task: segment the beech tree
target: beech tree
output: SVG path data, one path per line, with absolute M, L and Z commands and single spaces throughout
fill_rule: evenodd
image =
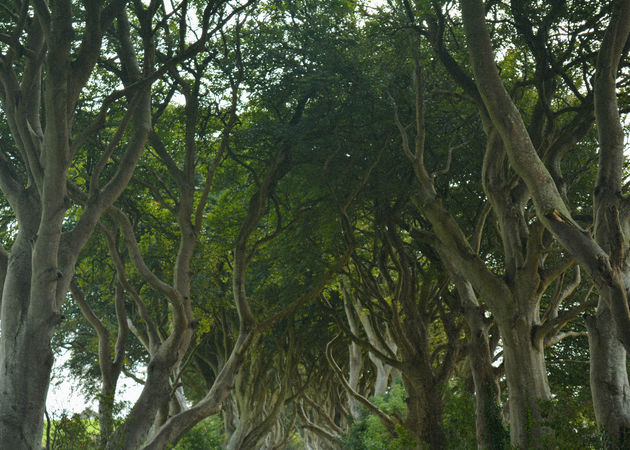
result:
M 452 444 L 453 392 L 465 386 L 471 419 L 474 393 L 479 448 L 502 448 L 508 424 L 512 446 L 530 447 L 550 442 L 549 429 L 565 419 L 547 405 L 557 405 L 546 361 L 549 347 L 568 337 L 584 351 L 582 313 L 587 313 L 594 410 L 613 448 L 627 447 L 630 415 L 626 354 L 630 346 L 628 296 L 628 221 L 623 148 L 630 0 L 599 2 L 393 1 L 381 6 L 341 0 L 250 1 L 18 0 L 0 7 L 0 248 L 0 440 L 15 449 L 39 447 L 54 345 L 76 344 L 72 373 L 98 400 L 101 448 L 167 448 L 209 415 L 223 414 L 227 448 L 274 448 L 300 435 L 308 448 L 342 448 L 368 414 L 379 420 L 392 443 L 420 441 L 436 449 Z M 144 386 L 139 399 L 122 416 L 114 416 L 115 388 L 126 371 Z M 396 413 L 380 408 L 370 396 L 397 391 Z M 599 159 L 598 172 L 587 166 Z
M 418 203 L 422 214 L 433 225 L 428 234 L 417 236 L 432 246 L 470 283 L 492 312 L 503 341 L 503 355 L 508 387 L 511 445 L 526 446 L 543 439 L 542 420 L 539 405 L 551 399 L 543 351 L 550 334 L 590 306 L 586 303 L 556 315 L 557 306 L 547 305 L 548 312 L 540 312 L 543 296 L 552 284 L 574 264 L 569 253 L 553 259 L 548 257 L 555 244 L 541 219 L 535 220 L 531 212 L 529 183 L 512 174 L 503 146 L 514 145 L 514 136 L 509 139 L 502 135 L 496 121 L 505 119 L 505 111 L 491 111 L 484 88 L 487 74 L 476 70 L 473 63 L 474 83 L 466 66 L 456 60 L 457 33 L 461 33 L 451 2 L 433 2 L 426 8 L 403 1 L 400 10 L 416 33 L 431 46 L 430 51 L 420 42 L 414 44 L 415 116 L 415 137 L 409 137 L 408 129 L 396 110 L 394 119 L 401 133 L 403 150 L 412 163 L 420 186 Z M 449 74 L 458 84 L 462 96 L 476 105 L 486 138 L 484 161 L 478 161 L 485 194 L 496 223 L 502 250 L 500 267 L 493 267 L 492 261 L 485 261 L 479 256 L 478 237 L 483 231 L 485 219 L 479 214 L 478 226 L 468 232 L 459 225 L 457 217 L 442 199 L 434 180 L 438 173 L 427 168 L 426 155 L 436 139 L 428 140 L 427 123 L 431 113 L 426 99 L 426 53 L 438 57 Z M 514 2 L 505 10 L 497 5 L 497 13 L 513 18 L 515 37 L 510 45 L 525 43 L 524 50 L 507 47 L 505 52 L 522 51 L 536 63 L 531 82 L 525 65 L 522 85 L 514 81 L 513 96 L 531 85 L 535 101 L 521 105 L 529 123 L 527 130 L 540 150 L 566 198 L 567 191 L 560 164 L 564 155 L 586 136 L 593 123 L 591 96 L 574 94 L 573 85 L 560 89 L 553 81 L 556 73 L 546 70 L 550 64 L 563 77 L 573 64 L 588 63 L 588 58 L 564 50 L 560 44 L 546 52 L 540 49 L 540 42 L 548 41 L 551 31 L 569 12 L 557 5 L 536 16 L 540 23 L 533 24 L 521 7 Z M 576 106 L 545 113 L 548 104 L 556 97 Z M 507 78 L 514 74 L 506 57 L 503 63 Z M 514 111 L 518 103 L 502 88 Z M 474 38 L 470 38 L 470 52 L 481 45 Z M 579 281 L 577 277 L 571 289 L 575 289 Z M 508 28 L 502 28 L 501 33 L 509 33 Z M 593 26 L 588 20 L 584 27 Z M 571 28 L 570 35 L 578 32 Z
M 591 375 L 594 404 L 598 420 L 610 438 L 614 448 L 622 448 L 628 443 L 628 404 L 624 393 L 628 388 L 628 383 L 624 349 L 630 349 L 628 336 L 627 271 L 626 251 L 627 203 L 623 194 L 623 163 L 624 135 L 617 99 L 617 83 L 620 60 L 625 52 L 630 26 L 630 1 L 614 1 L 607 3 L 605 13 L 608 24 L 598 50 L 596 63 L 591 66 L 590 72 L 594 77 L 592 89 L 594 116 L 596 120 L 599 142 L 599 169 L 593 197 L 593 235 L 578 224 L 572 216 L 572 206 L 566 199 L 536 146 L 534 138 L 524 124 L 522 116 L 507 92 L 496 68 L 491 41 L 485 19 L 486 13 L 482 1 L 461 1 L 464 23 L 475 80 L 491 121 L 505 147 L 511 166 L 527 185 L 540 220 L 572 255 L 576 257 L 597 284 L 601 297 L 596 317 L 589 321 L 591 352 Z
M 2 328 L 0 336 L 0 435 L 4 445 L 16 448 L 37 448 L 41 442 L 44 407 L 53 359 L 49 341 L 56 325 L 63 319 L 59 311 L 65 299 L 79 254 L 103 214 L 119 196 L 129 181 L 146 142 L 151 125 L 151 86 L 155 79 L 176 61 L 182 61 L 199 51 L 214 29 L 220 28 L 234 10 L 225 9 L 226 1 L 205 6 L 200 23 L 201 31 L 196 42 L 187 42 L 166 60 L 157 63 L 156 47 L 165 29 L 158 25 L 166 16 L 180 16 L 185 24 L 186 7 L 175 5 L 174 11 L 167 11 L 161 2 L 94 1 L 68 2 L 17 1 L 2 7 L 0 94 L 4 120 L 8 123 L 13 143 L 2 148 L 0 188 L 14 213 L 18 231 L 11 248 L 1 251 L 6 264 L 0 322 Z M 91 134 L 101 129 L 106 124 L 115 130 L 101 154 L 93 154 L 94 164 L 87 172 L 78 162 L 78 157 Z M 100 82 L 94 75 L 98 60 L 109 65 L 117 76 L 113 89 L 89 101 L 83 96 L 90 84 Z M 80 205 L 81 214 L 72 227 L 67 224 L 67 211 L 75 205 Z M 90 124 L 77 129 L 77 118 L 85 108 L 93 118 Z M 86 183 L 74 183 L 70 171 L 71 167 L 81 172 Z M 115 107 L 124 109 L 123 117 L 110 118 L 109 112 Z M 139 37 L 132 42 L 132 24 Z
M 82 32 L 74 35 L 75 20 L 71 2 L 36 3 L 31 10 L 27 2 L 16 2 L 9 16 L 14 22 L 4 24 L 1 99 L 5 118 L 9 124 L 14 142 L 12 147 L 3 148 L 1 188 L 16 215 L 18 234 L 11 248 L 3 253 L 8 261 L 2 300 L 0 346 L 0 390 L 2 399 L 0 409 L 0 435 L 5 445 L 17 448 L 37 448 L 41 442 L 44 407 L 53 359 L 50 347 L 50 339 L 55 326 L 62 318 L 59 311 L 67 292 L 77 258 L 101 214 L 113 203 L 129 180 L 146 141 L 150 119 L 150 83 L 145 82 L 128 91 L 114 93 L 103 106 L 99 119 L 104 119 L 111 103 L 117 98 L 128 96 L 128 117 L 120 126 L 119 136 L 128 126 L 132 131 L 131 138 L 118 156 L 124 162 L 110 179 L 101 179 L 102 169 L 93 171 L 89 199 L 79 222 L 69 231 L 63 230 L 66 212 L 72 204 L 67 173 L 85 130 L 73 130 L 73 117 L 82 92 L 100 55 L 104 35 L 116 18 L 120 38 L 120 64 L 129 75 L 130 84 L 141 80 L 152 72 L 152 49 L 146 49 L 143 68 L 139 65 L 136 51 L 130 46 L 126 2 L 91 2 L 85 5 L 86 20 Z M 102 155 L 100 165 L 105 166 L 119 142 L 113 141 L 110 151 Z

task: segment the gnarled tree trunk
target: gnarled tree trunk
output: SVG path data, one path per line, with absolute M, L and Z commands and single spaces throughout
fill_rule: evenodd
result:
M 431 450 L 437 450 L 446 448 L 447 439 L 443 430 L 442 421 L 443 405 L 441 387 L 432 382 L 433 374 L 427 374 L 417 368 L 422 363 L 417 361 L 416 367 L 413 371 L 402 370 L 402 378 L 407 394 L 407 415 L 405 419 L 405 426 L 419 442 L 425 442 Z M 407 365 L 413 365 L 414 361 L 409 361 Z
M 597 423 L 603 428 L 608 447 L 616 449 L 628 448 L 630 444 L 630 385 L 628 379 L 626 356 L 626 351 L 623 345 L 618 339 L 615 327 L 611 326 L 612 320 L 610 310 L 601 299 L 595 316 L 585 318 L 588 330 L 590 357 L 590 384 Z
M 506 378 L 509 394 L 509 410 L 510 432 L 512 445 L 528 448 L 540 441 L 542 434 L 541 426 L 543 421 L 540 410 L 540 403 L 551 399 L 551 394 L 547 378 L 543 347 L 535 345 L 532 341 L 532 335 L 533 323 L 527 320 L 527 317 L 520 317 L 510 324 L 499 324 L 501 334 L 504 344 L 503 350 Z
M 489 337 L 488 333 L 489 325 L 484 315 L 484 310 L 479 306 L 478 301 L 471 284 L 454 270 L 450 268 L 458 291 L 468 329 L 469 340 L 467 350 L 475 391 L 475 403 L 477 445 L 479 449 L 501 450 L 505 448 L 508 435 L 503 423 L 501 410 L 499 402 L 500 396 L 499 386 L 492 364 L 493 360 L 489 343 Z
M 11 252 L 4 290 L 1 315 L 2 337 L 0 344 L 0 442 L 9 449 L 37 448 L 41 445 L 43 416 L 53 358 L 50 342 L 56 319 L 50 310 L 48 320 L 44 317 L 38 317 L 29 311 L 31 272 L 31 245 L 20 232 Z

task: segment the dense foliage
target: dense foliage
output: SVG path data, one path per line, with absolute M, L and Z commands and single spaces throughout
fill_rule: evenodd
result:
M 15 1 L 0 5 L 0 276 L 3 288 L 0 321 L 0 439 L 17 449 L 46 444 L 46 448 L 309 449 L 627 448 L 630 441 L 630 401 L 626 357 L 630 344 L 630 313 L 628 309 L 630 206 L 624 136 L 627 131 L 630 0 L 541 2 L 462 0 L 394 0 L 386 2 L 333 0 L 183 1 L 139 0 Z M 82 412 L 44 411 L 54 355 L 63 360 L 64 379 L 91 402 Z M 123 378 L 142 387 L 139 399 L 127 399 L 119 393 Z

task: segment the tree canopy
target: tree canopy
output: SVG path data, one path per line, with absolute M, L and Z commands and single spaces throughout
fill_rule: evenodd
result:
M 630 387 L 626 357 L 630 347 L 629 182 L 625 150 L 629 76 L 630 0 L 537 2 L 478 0 L 324 0 L 14 0 L 0 4 L 0 439 L 7 448 L 97 448 L 110 449 L 229 448 L 395 449 L 626 448 L 630 445 Z M 67 379 L 98 407 L 73 416 L 45 410 L 54 359 L 62 355 Z M 125 404 L 118 388 L 125 377 L 142 387 L 139 398 Z

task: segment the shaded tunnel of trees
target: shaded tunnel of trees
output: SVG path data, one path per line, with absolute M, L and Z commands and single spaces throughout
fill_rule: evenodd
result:
M 630 178 L 625 152 L 630 104 L 630 1 L 410 0 L 6 0 L 0 6 L 0 447 L 13 449 L 58 448 L 147 449 L 382 449 L 630 448 L 630 389 L 626 356 L 630 348 Z M 63 355 L 66 380 L 97 405 L 91 413 L 60 417 L 45 409 L 54 360 Z M 133 379 L 143 390 L 133 403 L 117 395 L 122 379 Z

